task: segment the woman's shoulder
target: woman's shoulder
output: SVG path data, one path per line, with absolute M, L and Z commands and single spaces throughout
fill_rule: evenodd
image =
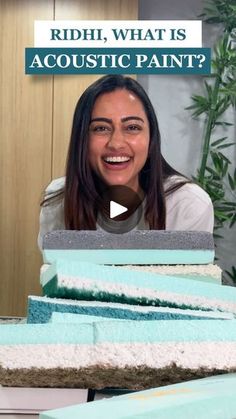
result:
M 171 186 L 177 185 L 179 183 L 183 185 L 179 188 L 175 190 L 174 190 L 173 194 L 169 195 L 174 199 L 185 199 L 189 200 L 189 201 L 193 199 L 197 201 L 199 201 L 206 204 L 211 204 L 211 199 L 207 192 L 201 187 L 197 184 L 193 182 L 190 181 L 182 176 L 172 176 L 167 182 L 168 188 Z M 186 179 L 186 183 L 182 184 L 185 181 Z
M 61 177 L 52 180 L 45 189 L 43 195 L 43 199 L 41 205 L 42 208 L 47 208 L 54 207 L 60 205 L 62 205 L 64 201 L 64 193 L 65 181 L 65 177 Z
M 64 188 L 65 178 L 63 177 L 52 180 L 46 188 L 44 192 L 44 200 L 41 205 L 40 218 L 40 228 L 38 238 L 38 244 L 40 249 L 42 249 L 43 235 L 51 231 L 65 229 L 64 218 L 64 201 L 62 192 Z
M 196 199 L 197 200 L 201 201 L 202 203 L 211 204 L 212 202 L 210 197 L 206 191 L 201 187 L 198 185 L 194 183 L 188 183 L 183 186 L 183 189 L 182 193 L 188 195 L 186 196 L 190 197 L 190 195 Z
M 197 184 L 191 181 L 183 176 L 177 175 L 175 175 L 170 177 L 166 180 L 164 188 L 167 190 L 175 186 L 176 185 L 181 184 L 182 186 L 177 189 L 174 189 L 173 193 L 169 195 L 169 197 L 176 198 L 180 198 L 184 199 L 185 198 L 190 200 L 194 197 L 196 199 L 207 203 L 211 203 L 211 201 L 210 197 L 206 191 L 201 187 Z M 168 195 L 167 198 L 168 200 Z
M 65 177 L 61 177 L 59 178 L 53 179 L 48 185 L 45 190 L 45 195 L 52 195 L 56 194 L 64 189 L 65 185 Z
M 214 219 L 213 207 L 211 199 L 207 192 L 194 182 L 187 182 L 179 188 L 175 190 L 166 197 L 167 221 L 167 229 L 180 230 L 199 230 L 212 232 Z M 180 177 L 176 180 L 172 179 L 173 184 L 180 181 Z

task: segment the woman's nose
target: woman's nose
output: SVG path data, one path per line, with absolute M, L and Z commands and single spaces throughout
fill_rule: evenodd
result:
M 115 129 L 114 129 L 111 134 L 109 138 L 108 145 L 108 147 L 113 148 L 119 148 L 123 147 L 125 139 L 124 140 L 124 136 L 121 130 Z

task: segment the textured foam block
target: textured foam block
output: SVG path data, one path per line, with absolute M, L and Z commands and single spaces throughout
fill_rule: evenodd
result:
M 174 276 L 174 277 L 200 281 L 213 283 L 220 284 L 222 283 L 222 272 L 221 268 L 214 264 L 210 264 L 206 265 L 114 265 L 124 269 L 155 273 L 162 275 Z M 50 264 L 43 264 L 40 269 L 40 275 L 44 272 L 49 268 Z
M 147 419 L 206 419 L 230 419 L 236 417 L 236 374 L 228 374 L 191 381 L 134 393 L 85 404 L 72 406 L 62 409 L 51 410 L 40 414 L 40 419 L 76 419 L 80 418 L 93 419 L 111 419 L 111 411 L 112 413 L 112 419 L 130 419 L 134 418 Z
M 116 267 L 104 266 L 81 262 L 60 259 L 52 264 L 41 276 L 41 283 L 44 295 L 51 297 L 66 298 L 86 300 L 95 300 L 135 304 L 197 309 L 210 310 L 219 310 L 229 312 L 236 313 L 236 289 L 232 287 L 186 280 L 169 276 L 163 276 L 147 272 L 131 271 Z
M 89 323 L 105 321 L 113 321 L 114 319 L 112 318 L 95 316 L 91 315 L 74 314 L 70 313 L 65 313 L 53 312 L 51 317 L 50 322 L 55 324 L 62 323 Z M 125 321 L 125 319 L 117 319 L 117 321 Z
M 63 315 L 67 313 L 72 314 L 86 316 L 106 317 L 106 318 L 130 320 L 169 320 L 214 319 L 235 319 L 232 313 L 196 310 L 180 309 L 165 307 L 142 306 L 96 301 L 79 301 L 53 298 L 33 296 L 28 296 L 28 306 L 27 323 L 45 323 L 49 322 L 53 313 L 60 313 Z
M 214 264 L 209 264 L 207 265 L 122 265 L 121 267 L 125 269 L 142 271 L 145 272 L 150 272 L 159 274 L 166 275 L 183 278 L 191 280 L 196 280 L 200 281 L 213 283 L 220 284 L 222 283 L 222 272 L 221 268 Z
M 87 323 L 103 321 L 111 321 L 115 320 L 126 321 L 126 319 L 116 319 L 112 317 L 103 317 L 88 315 L 75 314 L 71 313 L 67 313 L 53 312 L 50 321 L 53 323 L 68 323 L 66 322 L 73 323 Z M 185 313 L 181 314 L 174 313 L 173 317 L 167 310 L 159 311 L 160 316 L 157 320 L 173 320 L 175 316 L 177 321 L 182 319 L 187 320 L 196 320 L 217 319 L 221 319 L 217 313 L 209 313 L 208 317 L 206 313 L 202 314 L 198 311 L 194 312 L 195 314 L 191 314 L 189 310 L 185 310 L 190 314 Z M 226 316 L 225 320 L 228 318 Z M 146 321 L 151 321 L 150 319 Z
M 61 230 L 51 232 L 46 234 L 43 239 L 43 254 L 45 263 L 51 263 L 59 258 L 75 259 L 82 261 L 92 261 L 101 264 L 175 264 L 205 264 L 212 263 L 214 259 L 214 244 L 212 235 L 208 232 L 182 231 L 135 230 L 121 235 L 107 232 L 101 230 L 95 231 L 79 231 Z
M 103 388 L 108 387 L 138 389 L 173 383 L 188 379 L 202 377 L 219 373 L 236 371 L 236 320 L 192 320 L 164 321 L 105 321 L 81 324 L 61 323 L 56 328 L 54 323 L 31 325 L 26 324 L 18 325 L 0 325 L 0 381 L 3 385 L 14 386 L 33 386 L 40 387 L 44 386 L 90 388 Z

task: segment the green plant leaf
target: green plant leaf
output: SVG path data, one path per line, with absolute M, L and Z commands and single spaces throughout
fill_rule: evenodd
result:
M 228 170 L 228 164 L 229 166 L 228 162 L 225 162 L 224 166 L 223 167 L 222 173 L 222 177 L 226 177 L 225 176 Z
M 225 98 L 220 100 L 217 104 L 216 109 L 216 115 L 215 119 L 219 118 L 219 116 L 221 116 L 226 110 L 227 109 L 228 109 L 230 103 L 230 99 L 228 96 L 226 97 Z
M 219 125 L 227 127 L 228 126 L 232 126 L 235 124 L 224 121 L 218 121 L 214 123 L 216 124 L 214 125 Z
M 190 110 L 195 110 L 192 115 L 195 117 L 209 110 L 209 103 L 207 99 L 203 96 L 197 95 L 193 95 L 191 98 L 194 103 L 191 105 L 185 108 L 185 109 Z
M 230 147 L 236 144 L 235 142 L 231 143 L 228 143 L 221 145 L 215 148 L 219 149 L 222 149 Z
M 231 268 L 231 271 L 226 270 L 225 272 L 229 277 L 229 278 L 233 280 L 234 283 L 236 283 L 236 269 L 233 265 Z
M 224 212 L 220 212 L 222 211 L 215 210 L 214 213 L 216 217 L 218 217 L 219 220 L 225 221 L 229 221 L 231 217 L 227 214 Z
M 225 137 L 223 137 L 213 142 L 211 145 L 213 147 L 217 146 L 217 145 L 222 143 L 222 142 L 228 138 L 226 135 Z
M 222 203 L 226 206 L 229 206 L 235 208 L 236 210 L 236 202 L 232 201 L 234 202 L 229 201 L 226 201 Z
M 234 214 L 235 208 L 234 206 L 230 207 L 222 205 L 218 207 L 216 205 L 215 208 L 216 210 L 226 214 L 231 218 Z
M 233 178 L 232 178 L 230 174 L 228 174 L 228 178 L 229 184 L 232 190 L 235 190 L 236 186 L 236 183 Z
M 210 84 L 205 81 L 204 80 L 204 84 L 208 95 L 208 98 L 211 98 L 212 94 L 212 88 Z
M 236 222 L 236 214 L 234 214 L 231 221 L 230 222 L 229 227 L 232 228 Z
M 209 185 L 215 187 L 216 188 L 220 188 L 218 189 L 222 188 L 222 184 L 216 181 L 212 180 L 209 182 Z
M 231 223 L 230 221 L 229 228 L 231 228 L 235 225 L 236 221 L 236 217 L 234 217 L 234 219 L 232 221 Z
M 217 172 L 213 169 L 210 167 L 206 166 L 206 171 L 207 171 L 212 174 L 214 180 L 220 180 L 221 178 L 221 177 L 218 172 Z M 210 181 L 210 177 L 209 180 L 207 181 Z
M 223 239 L 223 236 L 218 234 L 213 233 L 215 234 L 213 234 L 215 240 L 216 239 Z
M 223 162 L 221 158 L 220 159 L 218 153 L 211 151 L 210 152 L 210 156 L 211 154 L 212 161 L 216 170 L 219 174 L 219 171 L 221 174 L 223 167 Z
M 220 152 L 218 152 L 218 154 L 219 158 L 220 158 L 229 164 L 231 164 L 231 162 L 225 155 Z

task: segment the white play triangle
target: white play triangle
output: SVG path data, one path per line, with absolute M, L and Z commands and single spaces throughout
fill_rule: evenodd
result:
M 110 201 L 110 217 L 111 219 L 128 211 L 128 208 L 125 207 L 121 205 L 114 201 Z

